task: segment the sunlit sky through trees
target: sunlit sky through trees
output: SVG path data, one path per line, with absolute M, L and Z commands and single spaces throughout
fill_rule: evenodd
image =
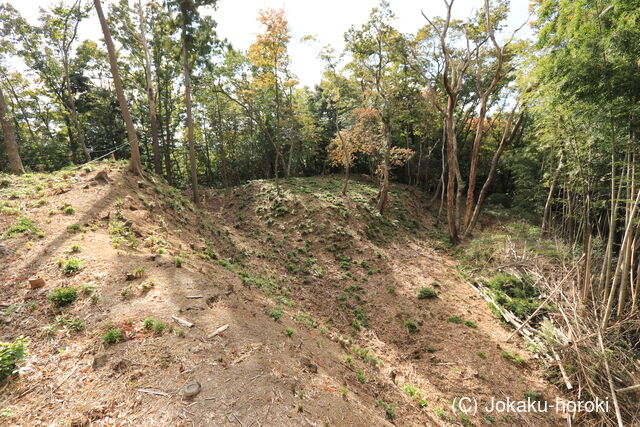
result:
M 342 51 L 344 44 L 344 32 L 353 25 L 358 26 L 365 22 L 371 9 L 379 4 L 379 0 L 328 0 L 320 1 L 298 0 L 220 0 L 216 11 L 209 11 L 203 13 L 213 15 L 218 23 L 218 33 L 221 38 L 226 38 L 237 49 L 246 50 L 253 41 L 260 30 L 257 18 L 259 10 L 263 8 L 284 8 L 292 35 L 292 41 L 289 49 L 292 70 L 302 84 L 312 87 L 320 81 L 323 65 L 318 56 L 320 50 L 323 46 L 330 45 L 338 52 Z M 400 31 L 406 33 L 413 32 L 427 23 L 419 11 L 423 11 L 430 17 L 444 14 L 444 3 L 439 0 L 389 0 L 392 9 L 396 15 L 394 26 Z M 31 24 L 36 24 L 40 8 L 48 8 L 59 2 L 54 0 L 8 0 Z M 526 23 L 529 16 L 529 2 L 525 0 L 512 0 L 508 23 L 510 32 Z M 101 40 L 102 35 L 96 15 L 93 11 L 89 18 L 81 22 L 79 29 L 79 40 L 87 39 Z M 484 0 L 457 0 L 454 4 L 454 17 L 463 18 L 482 7 Z M 531 30 L 526 24 L 518 34 L 523 37 L 531 36 Z M 108 0 L 103 0 L 103 7 L 108 10 L 112 2 Z M 301 41 L 306 34 L 314 36 L 315 40 Z

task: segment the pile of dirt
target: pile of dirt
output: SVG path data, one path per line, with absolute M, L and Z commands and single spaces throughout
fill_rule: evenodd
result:
M 519 400 L 531 395 L 554 400 L 559 391 L 545 383 L 521 342 L 503 343 L 511 332 L 501 327 L 481 298 L 461 279 L 421 194 L 410 187 L 394 186 L 384 217 L 374 212 L 375 187 L 364 181 L 354 181 L 344 198 L 339 177 L 299 178 L 281 181 L 279 190 L 273 181 L 255 181 L 239 187 L 206 194 L 205 205 L 196 209 L 181 193 L 154 177 L 138 178 L 130 175 L 122 164 L 105 163 L 82 171 L 12 177 L 9 187 L 0 189 L 2 318 L 0 341 L 29 336 L 29 353 L 22 373 L 2 384 L 2 420 L 14 425 L 62 424 L 75 425 L 337 425 L 425 425 L 556 425 L 561 422 L 553 410 L 545 414 L 478 414 L 472 418 L 452 410 L 455 398 L 469 395 L 483 401 L 508 397 Z M 196 396 L 185 395 L 186 385 L 201 384 Z

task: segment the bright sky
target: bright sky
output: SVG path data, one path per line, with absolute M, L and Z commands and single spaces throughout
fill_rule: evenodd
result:
M 379 4 L 379 0 L 219 0 L 217 10 L 212 13 L 218 23 L 219 37 L 228 39 L 236 49 L 246 50 L 261 30 L 257 21 L 258 11 L 263 8 L 284 8 L 292 36 L 290 48 L 291 68 L 302 84 L 312 87 L 320 81 L 323 65 L 318 56 L 320 49 L 326 45 L 330 45 L 339 53 L 344 46 L 343 33 L 353 25 L 358 26 L 366 21 L 371 9 Z M 445 8 L 442 0 L 389 0 L 392 9 L 397 17 L 393 24 L 400 31 L 404 33 L 414 32 L 426 23 L 420 13 L 421 9 L 430 17 L 444 14 Z M 53 4 L 58 4 L 57 0 L 7 0 L 32 24 L 36 23 L 40 8 L 48 8 Z M 508 24 L 511 30 L 521 26 L 528 18 L 528 0 L 511 0 L 511 12 Z M 90 18 L 84 21 L 79 28 L 79 40 L 88 39 L 99 40 L 102 36 L 97 18 L 93 12 Z M 462 18 L 469 16 L 472 11 L 482 8 L 484 0 L 456 0 L 453 7 L 453 17 Z M 314 35 L 317 41 L 302 42 L 301 38 L 306 35 Z M 531 33 L 527 26 L 520 32 L 521 36 L 527 36 Z M 103 8 L 107 9 L 113 0 L 102 0 Z M 83 0 L 84 4 L 92 0 Z

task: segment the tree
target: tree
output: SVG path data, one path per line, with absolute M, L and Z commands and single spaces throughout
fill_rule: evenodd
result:
M 217 0 L 172 0 L 170 6 L 178 11 L 181 42 L 181 52 L 185 90 L 184 95 L 185 101 L 187 136 L 189 151 L 190 175 L 193 201 L 196 205 L 200 204 L 198 189 L 197 164 L 195 148 L 195 138 L 192 107 L 191 82 L 193 59 L 197 60 L 209 52 L 213 43 L 217 42 L 213 29 L 215 25 L 214 20 L 201 18 L 198 12 L 198 7 L 216 4 Z M 195 58 L 191 58 L 192 53 L 195 53 Z
M 274 100 L 271 106 L 272 112 L 266 112 L 268 122 L 272 122 L 273 128 L 270 138 L 275 151 L 274 172 L 277 181 L 279 164 L 283 164 L 283 170 L 286 176 L 288 172 L 284 164 L 284 157 L 282 139 L 282 100 L 284 87 L 292 83 L 287 80 L 288 74 L 289 59 L 287 48 L 290 38 L 287 21 L 283 9 L 264 9 L 259 12 L 258 22 L 266 28 L 263 33 L 258 34 L 256 41 L 249 47 L 248 58 L 257 71 L 253 78 L 252 85 L 254 90 L 262 95 Z
M 346 49 L 351 53 L 352 60 L 347 66 L 362 89 L 365 105 L 379 112 L 384 136 L 380 149 L 372 148 L 370 154 L 380 154 L 380 163 L 376 170 L 380 178 L 380 188 L 376 208 L 381 214 L 384 210 L 388 197 L 390 174 L 392 163 L 392 112 L 398 101 L 398 91 L 394 80 L 399 62 L 399 54 L 403 48 L 403 37 L 388 22 L 394 19 L 394 15 L 389 8 L 389 3 L 383 0 L 378 8 L 373 9 L 368 20 L 360 29 L 352 28 L 345 34 L 347 45 Z
M 361 145 L 356 134 L 351 130 L 343 131 L 340 123 L 342 115 L 354 109 L 358 101 L 354 95 L 357 90 L 349 79 L 339 74 L 337 70 L 337 60 L 333 54 L 333 50 L 327 47 L 323 49 L 321 56 L 325 63 L 325 71 L 322 83 L 323 96 L 329 101 L 329 109 L 333 111 L 333 121 L 335 136 L 327 148 L 328 159 L 333 166 L 342 165 L 344 169 L 344 182 L 342 194 L 346 196 L 350 175 L 350 169 L 356 159 L 357 153 L 361 151 Z
M 19 175 L 25 172 L 19 153 L 15 130 L 12 117 L 7 106 L 1 87 L 0 88 L 0 120 L 2 127 L 5 147 L 9 162 L 10 169 L 13 174 Z
M 0 122 L 3 132 L 3 137 L 5 148 L 9 162 L 10 171 L 14 174 L 19 175 L 25 172 L 19 152 L 17 139 L 12 116 L 7 105 L 2 88 L 2 80 L 0 80 Z M 12 53 L 15 51 L 13 43 L 14 41 L 12 35 L 13 29 L 10 17 L 11 11 L 7 14 L 3 7 L 0 11 L 0 15 L 2 22 L 0 29 L 0 74 L 5 75 L 6 73 L 3 67 L 4 56 Z
M 192 196 L 195 204 L 199 205 L 198 185 L 197 174 L 197 168 L 195 152 L 195 142 L 192 109 L 191 84 L 191 71 L 189 61 L 189 55 L 187 35 L 187 23 L 188 15 L 190 10 L 187 6 L 187 1 L 181 2 L 182 32 L 182 49 L 183 67 L 185 91 L 186 121 L 188 137 L 191 181 L 192 189 Z
M 135 12 L 130 6 L 128 0 L 122 0 L 111 8 L 108 19 L 113 25 L 112 33 L 116 40 L 122 44 L 129 52 L 134 62 L 139 62 L 144 74 L 144 90 L 146 95 L 153 156 L 153 169 L 156 174 L 162 175 L 162 156 L 159 139 L 158 117 L 155 98 L 156 94 L 153 78 L 151 57 L 149 47 L 147 31 L 147 20 L 142 4 L 140 0 L 135 3 Z M 138 84 L 139 79 L 133 78 L 132 83 Z M 137 16 L 137 23 L 131 18 Z M 134 64 L 128 63 L 129 67 Z
M 154 163 L 154 170 L 157 175 L 162 175 L 162 164 L 159 141 L 158 134 L 158 127 L 154 88 L 151 67 L 151 63 L 148 45 L 147 41 L 146 22 L 142 5 L 140 0 L 138 0 L 137 6 L 138 10 L 140 30 L 140 43 L 142 47 L 144 55 L 144 60 L 145 78 L 147 86 L 147 97 L 149 105 L 150 124 L 151 128 Z
M 537 19 L 539 55 L 535 62 L 536 89 L 532 97 L 537 105 L 535 118 L 538 134 L 544 137 L 533 141 L 541 152 L 551 152 L 563 171 L 558 183 L 550 186 L 546 228 L 563 234 L 572 243 L 582 238 L 586 259 L 583 274 L 583 294 L 597 301 L 606 301 L 604 308 L 599 308 L 602 328 L 607 328 L 612 318 L 622 322 L 628 314 L 637 313 L 639 293 L 633 283 L 637 274 L 638 258 L 637 250 L 638 238 L 636 199 L 638 191 L 636 168 L 640 130 L 638 64 L 640 32 L 637 24 L 640 17 L 636 2 L 616 0 L 607 4 L 542 0 L 534 2 Z M 603 246 L 603 255 L 594 249 L 600 239 Z M 551 146 L 549 139 L 560 142 Z
M 179 77 L 182 73 L 181 62 L 175 59 L 180 57 L 180 42 L 173 37 L 176 23 L 171 10 L 156 2 L 152 1 L 147 3 L 147 17 L 150 24 L 149 28 L 150 40 L 150 53 L 157 91 L 157 100 L 156 105 L 157 111 L 159 138 L 162 143 L 162 154 L 166 179 L 171 184 L 177 183 L 176 168 L 173 164 L 171 156 L 174 150 L 174 136 L 177 132 L 180 121 L 176 114 L 180 100 L 180 86 Z
M 40 18 L 41 26 L 35 33 L 45 38 L 44 42 L 51 45 L 55 49 L 50 52 L 40 53 L 42 39 L 34 40 L 27 44 L 30 52 L 30 61 L 41 76 L 49 80 L 49 84 L 53 87 L 59 84 L 52 81 L 56 77 L 49 75 L 50 67 L 54 69 L 58 66 L 54 61 L 61 60 L 63 86 L 59 91 L 59 98 L 66 106 L 70 114 L 71 121 L 75 129 L 77 141 L 87 162 L 91 160 L 91 156 L 86 144 L 84 131 L 77 111 L 76 102 L 71 83 L 71 49 L 77 38 L 78 27 L 82 19 L 86 18 L 88 12 L 80 6 L 82 1 L 78 0 L 71 7 L 65 7 L 63 3 L 53 8 L 49 14 L 43 13 Z
M 500 89 L 499 85 L 508 71 L 504 69 L 510 54 L 507 50 L 516 32 L 501 46 L 498 42 L 495 35 L 495 29 L 506 16 L 506 6 L 491 11 L 489 0 L 484 0 L 484 16 L 479 27 L 481 40 L 476 39 L 475 58 L 475 80 L 476 92 L 479 99 L 479 112 L 476 118 L 476 126 L 472 149 L 468 179 L 463 228 L 463 237 L 467 235 L 473 227 L 471 223 L 472 221 L 475 203 L 474 195 L 475 191 L 480 147 L 484 134 L 489 103 L 489 98 Z M 483 66 L 488 66 L 492 75 L 487 86 L 483 88 L 483 80 L 486 79 Z M 486 35 L 491 43 L 491 47 L 486 52 L 483 48 L 484 40 L 481 38 Z
M 227 51 L 224 64 L 220 69 L 220 77 L 216 89 L 240 108 L 244 114 L 258 129 L 262 136 L 263 150 L 269 155 L 268 172 L 273 171 L 277 191 L 280 191 L 279 180 L 281 167 L 286 176 L 290 172 L 294 148 L 303 130 L 311 130 L 313 126 L 305 126 L 296 116 L 295 96 L 293 87 L 297 82 L 290 73 L 288 69 L 289 60 L 287 50 L 287 45 L 290 38 L 286 19 L 282 10 L 265 9 L 260 11 L 258 19 L 265 29 L 251 46 L 246 57 L 240 52 L 231 49 Z M 284 140 L 289 139 L 289 166 L 285 163 L 284 148 Z M 253 125 L 248 131 L 253 134 Z
M 132 172 L 137 175 L 142 175 L 142 169 L 137 136 L 124 94 L 124 91 L 118 68 L 115 49 L 108 25 L 103 12 L 100 0 L 94 0 L 94 5 L 99 18 L 108 52 L 111 72 L 116 93 L 120 107 L 123 119 L 125 123 L 128 137 L 131 149 L 131 155 L 129 167 Z
M 328 157 L 332 165 L 336 166 L 340 165 L 344 167 L 344 183 L 341 194 L 346 195 L 350 174 L 350 169 L 353 165 L 357 154 L 362 151 L 361 145 L 363 138 L 367 138 L 371 134 L 363 132 L 365 130 L 358 131 L 364 126 L 357 120 L 357 129 L 341 130 L 337 128 L 336 136 L 327 147 Z M 355 110 L 354 115 L 359 114 Z
M 423 29 L 417 46 L 422 46 L 422 51 L 413 51 L 414 64 L 419 70 L 427 87 L 425 94 L 441 114 L 444 124 L 444 138 L 446 142 L 446 162 L 447 176 L 446 185 L 447 219 L 449 238 L 454 244 L 471 232 L 477 220 L 482 204 L 495 175 L 495 169 L 506 146 L 519 134 L 524 117 L 521 111 L 514 123 L 515 108 L 504 121 L 496 121 L 501 114 L 497 114 L 491 124 L 504 123 L 505 132 L 493 154 L 490 170 L 477 201 L 474 201 L 481 144 L 485 135 L 486 119 L 491 100 L 499 99 L 507 71 L 505 65 L 512 54 L 508 49 L 516 32 L 501 46 L 497 41 L 495 32 L 505 18 L 507 9 L 505 5 L 499 4 L 492 8 L 489 1 L 485 0 L 483 12 L 476 19 L 463 22 L 451 19 L 453 2 L 445 0 L 447 13 L 445 18 L 431 19 L 422 13 L 428 24 L 428 29 Z M 458 144 L 460 136 L 466 134 L 465 127 L 469 128 L 476 124 L 470 157 L 466 203 L 462 200 L 465 184 L 460 165 L 460 156 Z M 475 65 L 474 92 L 467 89 L 468 75 Z M 483 47 L 488 41 L 492 42 L 490 48 Z M 431 54 L 435 48 L 437 55 Z M 519 100 L 515 105 L 521 107 Z M 475 115 L 476 107 L 480 112 Z M 463 129 L 458 129 L 460 122 Z
M 456 127 L 456 111 L 460 93 L 463 87 L 464 78 L 472 61 L 474 53 L 471 49 L 466 26 L 452 21 L 451 16 L 453 1 L 448 2 L 444 0 L 447 10 L 445 19 L 433 21 L 423 13 L 424 17 L 437 35 L 442 61 L 442 69 L 437 70 L 436 78 L 440 79 L 444 90 L 445 106 L 442 105 L 438 95 L 438 86 L 428 78 L 424 81 L 429 85 L 427 95 L 431 97 L 443 117 L 445 132 L 447 164 L 447 189 L 446 194 L 448 231 L 451 242 L 455 244 L 459 241 L 458 226 L 458 208 L 461 204 L 463 186 L 463 182 L 458 161 L 458 147 Z M 456 49 L 450 46 L 448 36 L 451 30 L 457 32 L 457 38 L 461 33 L 464 40 L 464 48 Z

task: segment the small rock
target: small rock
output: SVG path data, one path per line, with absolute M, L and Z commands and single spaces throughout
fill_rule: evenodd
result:
M 88 426 L 90 425 L 90 421 L 88 417 L 84 414 L 80 414 L 73 417 L 69 425 L 72 427 L 83 427 Z
M 94 370 L 98 369 L 106 364 L 108 359 L 108 354 L 106 353 L 100 353 L 96 355 L 95 355 L 93 360 L 92 367 Z
M 46 283 L 43 278 L 36 277 L 28 279 L 29 283 L 30 289 L 35 289 L 42 288 Z
M 317 365 L 312 362 L 310 358 L 306 356 L 302 356 L 300 359 L 300 363 L 301 363 L 303 367 L 303 371 L 311 373 L 315 373 L 314 374 L 318 372 L 318 369 Z
M 212 306 L 219 301 L 220 301 L 221 297 L 219 294 L 215 294 L 217 295 L 209 296 L 206 300 L 206 304 L 210 307 Z
M 113 365 L 113 370 L 117 372 L 121 372 L 125 370 L 129 367 L 129 363 L 127 360 L 123 359 Z
M 200 393 L 201 389 L 201 384 L 197 381 L 193 381 L 184 385 L 183 390 L 183 396 L 186 398 L 191 398 L 195 396 Z
M 103 171 L 100 171 L 94 176 L 93 181 L 105 183 L 109 183 L 111 182 L 106 171 L 102 170 Z
M 126 276 L 126 281 L 132 281 L 136 279 L 136 275 L 132 273 L 127 273 Z

